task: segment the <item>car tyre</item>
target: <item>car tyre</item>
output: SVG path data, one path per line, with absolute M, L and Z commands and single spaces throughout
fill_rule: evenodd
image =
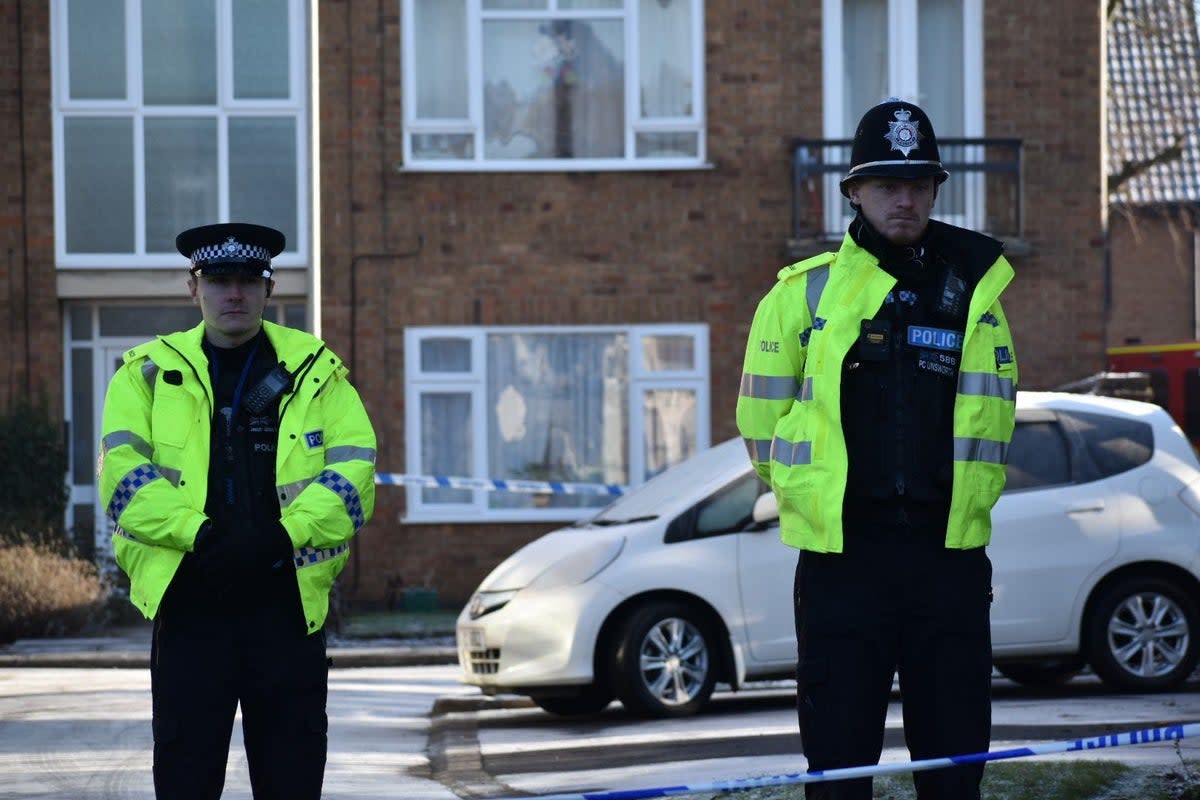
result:
M 611 670 L 616 695 L 630 713 L 653 717 L 679 717 L 696 713 L 707 703 L 715 687 L 718 656 L 713 628 L 704 615 L 688 605 L 677 602 L 655 602 L 639 608 L 628 617 L 618 637 Z
M 613 693 L 593 686 L 584 687 L 579 694 L 566 696 L 541 696 L 535 695 L 530 698 L 537 706 L 550 713 L 562 716 L 580 716 L 598 713 L 607 707 L 613 699 Z
M 1126 691 L 1149 692 L 1169 690 L 1184 682 L 1194 670 L 1200 657 L 1200 613 L 1191 595 L 1169 579 L 1148 576 L 1127 578 L 1112 585 L 1097 599 L 1087 627 L 1091 667 L 1107 685 Z

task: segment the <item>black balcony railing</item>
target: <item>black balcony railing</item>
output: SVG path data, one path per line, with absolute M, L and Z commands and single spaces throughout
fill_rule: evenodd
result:
M 940 188 L 934 211 L 935 218 L 992 235 L 1011 244 L 1018 244 L 1023 238 L 1023 205 L 1022 140 L 1010 138 L 940 138 L 938 143 L 943 162 L 951 176 Z M 792 142 L 793 201 L 791 243 L 802 250 L 809 245 L 841 240 L 852 212 L 848 202 L 840 193 L 837 182 L 848 171 L 851 139 L 797 139 Z

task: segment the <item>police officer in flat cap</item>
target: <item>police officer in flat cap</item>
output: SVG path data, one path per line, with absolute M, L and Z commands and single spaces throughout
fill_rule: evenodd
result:
M 258 224 L 222 223 L 190 229 L 177 236 L 177 248 L 190 262 L 189 290 L 204 319 L 191 330 L 168 334 L 129 350 L 108 389 L 104 410 L 100 486 L 115 533 L 113 539 L 117 562 L 130 578 L 130 600 L 154 625 L 151 659 L 155 791 L 158 798 L 220 798 L 234 721 L 239 707 L 254 798 L 320 798 L 326 757 L 328 664 L 324 632 L 331 585 L 348 560 L 352 536 L 370 519 L 374 505 L 375 434 L 342 360 L 311 334 L 262 320 L 273 286 L 272 260 L 286 248 L 283 233 Z
M 991 511 L 1005 484 L 1005 458 L 1014 427 L 1017 374 L 1012 337 L 999 299 L 1014 272 L 993 238 L 930 219 L 939 190 L 947 177 L 930 117 L 913 103 L 890 99 L 866 111 L 855 132 L 849 168 L 840 185 L 855 215 L 839 249 L 785 267 L 757 309 L 748 338 L 736 419 L 755 467 L 778 498 L 782 540 L 799 551 L 794 593 L 798 652 L 798 715 L 803 748 L 810 771 L 876 764 L 881 756 L 885 719 L 895 673 L 899 672 L 906 741 L 914 760 L 987 751 L 990 739 L 991 644 L 990 639 L 991 565 L 985 549 L 991 533 Z M 968 800 L 980 798 L 981 764 L 912 774 L 919 800 Z M 870 800 L 871 778 L 806 784 L 807 798 Z

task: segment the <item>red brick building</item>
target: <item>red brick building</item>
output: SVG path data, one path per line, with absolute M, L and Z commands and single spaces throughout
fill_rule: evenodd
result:
M 7 178 L 0 202 L 0 310 L 12 348 L 0 375 L 3 401 L 44 390 L 69 422 L 73 524 L 103 542 L 103 522 L 91 475 L 104 383 L 125 346 L 199 318 L 186 301 L 184 264 L 168 242 L 175 231 L 216 218 L 249 218 L 284 229 L 290 246 L 277 263 L 277 318 L 317 330 L 347 361 L 378 429 L 380 472 L 634 484 L 691 452 L 735 434 L 733 415 L 745 338 L 755 305 L 787 261 L 834 245 L 846 220 L 835 186 L 844 139 L 865 107 L 889 94 L 916 100 L 932 115 L 953 175 L 938 203 L 941 216 L 1005 238 L 1018 276 L 1006 300 L 1026 388 L 1053 385 L 1102 368 L 1106 332 L 1102 96 L 1104 30 L 1101 3 L 955 0 L 915 25 L 917 2 L 674 0 L 409 0 L 390 2 L 276 0 L 252 6 L 112 0 L 0 0 L 0 166 Z M 359 603 L 381 603 L 398 588 L 428 585 L 454 605 L 505 555 L 543 531 L 586 514 L 587 499 L 381 485 L 376 517 L 360 535 L 342 586 Z

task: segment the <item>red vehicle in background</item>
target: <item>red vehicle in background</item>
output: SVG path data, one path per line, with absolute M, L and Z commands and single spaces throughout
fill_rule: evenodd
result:
M 1144 375 L 1140 382 L 1148 397 L 1142 397 L 1165 408 L 1179 425 L 1195 447 L 1200 451 L 1200 341 L 1169 344 L 1120 346 L 1109 348 L 1107 354 L 1109 373 L 1104 373 L 1106 382 L 1115 379 L 1127 387 L 1119 392 L 1123 396 L 1135 396 L 1126 392 L 1134 387 L 1133 376 Z M 1117 391 L 1094 390 L 1095 394 L 1117 394 Z

